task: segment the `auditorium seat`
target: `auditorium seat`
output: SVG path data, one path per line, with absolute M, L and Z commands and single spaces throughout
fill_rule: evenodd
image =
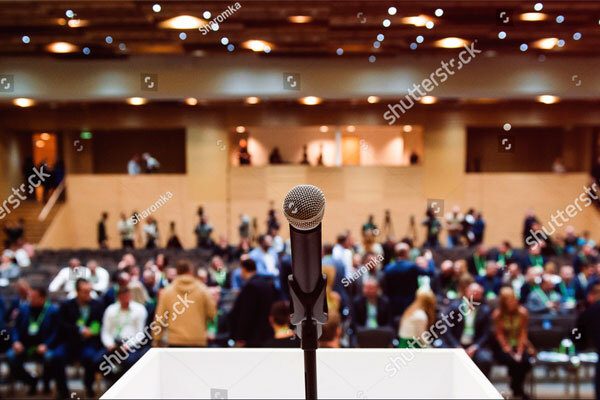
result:
M 357 343 L 359 348 L 391 348 L 393 340 L 396 336 L 396 332 L 390 327 L 381 327 L 379 328 L 359 328 L 356 333 Z

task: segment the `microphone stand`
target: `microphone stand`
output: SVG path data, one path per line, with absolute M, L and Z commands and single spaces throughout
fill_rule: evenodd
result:
M 305 385 L 305 396 L 306 400 L 317 400 L 317 376 L 316 353 L 318 346 L 318 339 L 321 335 L 322 329 L 321 325 L 327 322 L 327 303 L 325 298 L 326 288 L 326 275 L 321 275 L 314 290 L 310 293 L 305 293 L 294 279 L 293 275 L 289 275 L 288 280 L 290 289 L 292 314 L 291 319 L 292 324 L 296 325 L 296 334 L 301 340 L 301 347 L 304 353 Z

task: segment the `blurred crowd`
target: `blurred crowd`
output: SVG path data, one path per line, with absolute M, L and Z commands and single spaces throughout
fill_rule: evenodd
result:
M 54 380 L 58 398 L 70 397 L 65 367 L 76 362 L 85 369 L 84 382 L 87 397 L 94 397 L 94 379 L 100 373 L 109 383 L 117 379 L 152 346 L 187 347 L 299 347 L 299 343 L 290 324 L 288 276 L 291 272 L 290 243 L 282 238 L 277 213 L 271 204 L 264 232 L 259 233 L 254 220 L 240 215 L 239 242 L 235 245 L 222 238 L 213 240 L 213 229 L 203 208 L 198 209 L 197 246 L 206 257 L 194 263 L 182 259 L 172 263 L 164 251 L 157 250 L 151 259 L 137 259 L 135 226 L 127 226 L 128 220 L 123 214 L 117 226 L 126 254 L 112 266 L 102 266 L 94 260 L 71 259 L 47 285 L 29 285 L 26 280 L 12 276 L 16 297 L 0 299 L 0 330 L 10 331 L 9 340 L 0 343 L 9 363 L 12 378 L 28 384 L 30 394 L 37 393 L 39 377 L 47 394 Z M 485 223 L 481 213 L 471 209 L 463 215 L 457 206 L 440 218 L 429 208 L 422 223 L 425 233 L 423 241 L 417 243 L 418 228 L 412 217 L 408 235 L 396 241 L 390 211 L 386 211 L 380 228 L 373 215 L 368 217 L 357 240 L 348 232 L 341 233 L 334 243 L 323 245 L 322 267 L 327 279 L 328 321 L 320 338 L 320 347 L 357 347 L 364 332 L 391 332 L 390 344 L 402 348 L 443 347 L 464 349 L 484 374 L 489 375 L 493 364 L 507 365 L 514 397 L 527 398 L 523 385 L 536 350 L 528 339 L 529 319 L 537 315 L 580 317 L 578 328 L 583 338 L 600 342 L 600 314 L 595 314 L 600 300 L 600 259 L 595 241 L 571 228 L 528 247 L 516 246 L 507 241 L 492 247 L 484 245 Z M 106 248 L 108 215 L 104 212 L 98 226 L 98 244 Z M 529 212 L 523 224 L 523 243 L 540 222 Z M 462 256 L 444 259 L 440 238 L 445 229 L 447 244 Z M 44 366 L 43 375 L 35 378 L 23 366 L 26 361 L 35 361 Z M 158 235 L 144 228 L 147 249 L 159 247 Z M 172 223 L 166 248 L 182 248 Z M 13 244 L 3 252 L 3 261 L 19 264 Z M 11 243 L 20 243 L 23 237 L 13 233 Z M 582 338 L 576 345 L 586 348 Z M 145 224 L 156 223 L 150 216 Z

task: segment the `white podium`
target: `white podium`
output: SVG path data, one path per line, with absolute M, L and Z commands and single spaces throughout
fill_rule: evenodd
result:
M 157 348 L 149 351 L 117 382 L 105 393 L 102 399 L 183 399 L 187 398 L 304 399 L 304 378 L 303 355 L 301 349 L 181 349 Z M 501 395 L 475 365 L 462 349 L 319 349 L 317 353 L 318 395 L 321 399 L 359 398 L 388 399 L 398 398 L 425 399 L 502 399 Z

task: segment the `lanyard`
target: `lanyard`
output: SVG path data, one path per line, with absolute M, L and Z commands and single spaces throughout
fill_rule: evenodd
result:
M 128 325 L 128 324 L 130 320 L 130 314 L 131 314 L 129 309 L 124 313 L 126 317 L 125 321 L 121 324 L 121 316 L 122 314 L 121 309 L 120 307 L 117 316 L 118 323 L 115 336 L 120 338 L 120 335 L 124 326 Z
M 506 266 L 506 260 L 512 256 L 512 252 L 513 251 L 509 250 L 505 253 L 500 253 L 499 256 L 499 260 L 498 260 L 500 265 Z
M 482 257 L 478 255 L 474 254 L 473 257 L 476 266 L 477 272 L 480 275 L 484 275 L 485 273 L 486 266 L 485 259 Z
M 536 286 L 534 289 L 534 291 L 538 292 L 545 304 L 550 301 L 550 299 L 546 293 L 542 290 L 540 286 Z
M 529 255 L 529 259 L 532 266 L 542 266 L 543 268 L 543 259 L 541 255 L 537 255 L 535 256 Z
M 44 305 L 42 310 L 38 316 L 35 322 L 32 319 L 30 314 L 30 320 L 29 324 L 31 325 L 35 324 L 35 326 L 39 327 L 43 321 L 45 317 L 47 311 L 50 305 L 50 301 L 45 301 Z

